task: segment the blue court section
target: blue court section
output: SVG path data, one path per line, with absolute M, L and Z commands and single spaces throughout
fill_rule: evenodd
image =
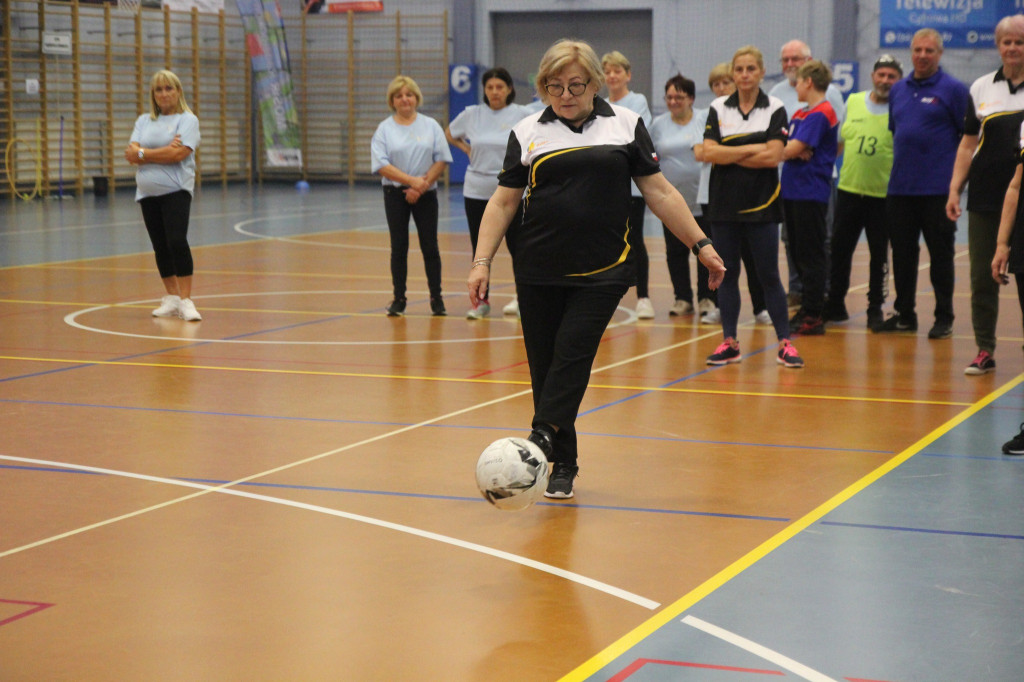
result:
M 905 461 L 725 583 L 672 616 L 671 620 L 648 634 L 637 632 L 624 638 L 614 660 L 585 678 L 595 682 L 742 681 L 788 679 L 912 682 L 1020 681 L 1024 675 L 1024 458 L 1002 456 L 1000 445 L 1019 430 L 1024 407 L 1024 388 L 1017 379 L 1002 388 L 1007 392 L 926 437 L 902 455 Z

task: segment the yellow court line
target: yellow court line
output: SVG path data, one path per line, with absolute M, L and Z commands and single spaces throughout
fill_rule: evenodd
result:
M 938 427 L 903 451 L 831 498 L 731 564 L 624 636 L 560 679 L 559 682 L 582 682 L 617 659 L 661 627 L 678 618 L 685 612 L 832 511 L 902 464 L 933 442 L 1024 381 L 1024 373 L 1013 380 L 981 399 L 959 414 Z
M 92 365 L 239 372 L 308 376 L 316 376 L 413 381 L 429 381 L 455 383 L 521 386 L 530 384 L 529 380 L 460 378 L 329 371 L 195 365 L 189 364 L 47 358 L 0 355 L 0 360 L 52 363 L 87 366 Z M 896 403 L 913 405 L 968 406 L 973 403 L 961 402 L 825 395 L 724 390 L 720 389 L 691 389 L 676 387 L 643 386 L 624 384 L 590 384 L 588 388 L 625 391 L 777 398 L 863 402 Z

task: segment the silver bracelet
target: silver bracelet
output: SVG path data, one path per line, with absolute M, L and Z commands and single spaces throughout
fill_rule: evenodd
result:
M 489 268 L 491 263 L 493 259 L 491 258 L 481 258 L 473 260 L 473 267 L 480 265 L 485 266 Z

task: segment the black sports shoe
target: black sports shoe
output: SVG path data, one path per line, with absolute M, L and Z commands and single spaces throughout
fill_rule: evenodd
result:
M 841 322 L 846 321 L 850 318 L 848 312 L 844 304 L 840 303 L 834 304 L 830 302 L 827 302 L 823 310 L 822 317 L 825 322 Z
M 876 327 L 872 329 L 873 332 L 880 333 L 909 332 L 916 332 L 918 327 L 916 316 L 912 318 L 902 316 L 898 314 L 894 314 Z
M 880 307 L 869 307 L 867 310 L 867 327 L 872 331 L 877 331 L 877 327 L 883 323 L 884 319 L 882 311 Z
M 433 316 L 446 316 L 446 311 L 442 297 L 432 297 L 430 300 L 431 311 Z
M 386 307 L 386 312 L 388 316 L 403 316 L 407 303 L 407 298 L 396 298 Z
M 579 466 L 556 462 L 554 464 L 544 496 L 549 498 L 566 499 L 574 497 L 573 486 L 573 480 L 578 474 Z
M 1002 446 L 1002 453 L 1009 455 L 1020 455 L 1024 454 L 1024 423 L 1022 423 L 1019 433 L 1009 441 Z
M 553 454 L 553 445 L 551 437 L 547 432 L 541 429 L 533 429 L 533 430 L 528 437 L 528 440 L 534 443 L 542 450 L 546 457 L 550 460 Z
M 929 339 L 945 339 L 953 337 L 953 332 L 951 323 L 937 321 L 929 331 L 928 336 Z
M 820 317 L 814 317 L 808 314 L 801 321 L 795 331 L 795 334 L 803 336 L 814 335 L 821 335 L 825 334 L 825 329 L 824 320 Z

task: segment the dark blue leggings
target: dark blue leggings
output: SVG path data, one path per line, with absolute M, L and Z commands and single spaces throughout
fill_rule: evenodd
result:
M 438 203 L 436 190 L 431 190 L 423 194 L 415 204 L 407 203 L 402 187 L 384 186 L 385 212 L 390 234 L 391 250 L 390 261 L 394 298 L 405 298 L 407 285 L 409 239 L 409 221 L 411 216 L 415 223 L 431 298 L 440 298 L 442 273 L 438 241 Z
M 721 313 L 724 338 L 736 338 L 740 306 L 739 278 L 743 245 L 747 245 L 759 280 L 764 292 L 764 301 L 779 340 L 790 338 L 786 293 L 781 281 L 778 267 L 779 249 L 779 226 L 774 223 L 716 222 L 713 226 L 715 248 L 724 261 L 726 273 L 718 292 L 718 302 Z

